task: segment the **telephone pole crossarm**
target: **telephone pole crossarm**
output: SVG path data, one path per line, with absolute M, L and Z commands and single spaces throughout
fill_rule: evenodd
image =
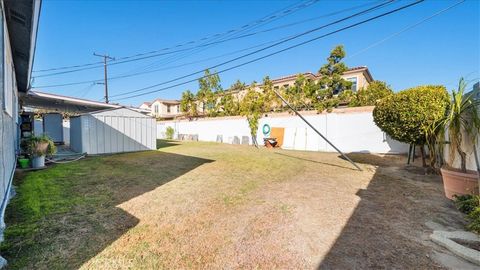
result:
M 105 54 L 106 55 L 96 54 L 98 53 L 93 53 L 94 56 L 102 57 L 103 58 L 104 68 L 104 77 L 105 95 L 105 103 L 109 103 L 108 92 L 108 79 L 107 64 L 108 60 L 115 60 L 115 58 L 109 56 Z

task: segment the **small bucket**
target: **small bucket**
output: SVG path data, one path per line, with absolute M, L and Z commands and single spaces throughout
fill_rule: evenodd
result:
M 36 157 L 33 157 L 32 160 L 32 166 L 35 170 L 36 169 L 45 167 L 45 156 L 40 156 Z
M 18 160 L 20 167 L 20 168 L 25 169 L 29 167 L 29 161 L 30 161 L 29 159 L 21 158 L 19 159 Z

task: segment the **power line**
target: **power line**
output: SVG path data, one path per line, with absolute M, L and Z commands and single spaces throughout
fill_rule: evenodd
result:
M 222 43 L 227 41 L 220 40 L 216 40 L 218 41 L 213 41 L 209 43 L 203 43 L 194 47 L 179 49 L 171 51 L 159 53 L 154 54 L 141 57 L 136 57 L 142 55 L 147 55 L 145 54 L 138 54 L 134 56 L 130 56 L 119 58 L 117 58 L 117 61 L 110 64 L 111 65 L 115 65 L 127 63 L 156 57 L 161 56 L 175 54 L 181 52 L 189 51 L 197 48 L 206 47 Z M 84 67 L 79 68 L 71 70 L 63 71 L 33 76 L 36 78 L 49 77 L 53 76 L 67 74 L 86 70 L 98 68 L 102 67 L 102 65 L 91 66 L 94 64 L 85 64 Z M 176 46 L 166 49 L 172 49 L 176 47 L 180 47 L 181 46 Z M 163 49 L 156 52 L 163 51 Z M 314 0 L 317 1 L 319 0 Z M 148 53 L 149 54 L 152 52 Z
M 168 67 L 132 73 L 126 73 L 123 75 L 115 76 L 108 78 L 111 80 L 125 78 L 151 73 L 158 71 L 162 71 L 185 66 L 202 62 L 219 58 L 258 47 L 276 42 L 292 37 L 293 36 L 289 36 L 277 40 L 271 41 L 257 45 L 244 49 L 239 50 L 232 52 L 200 60 L 191 62 Z M 332 16 L 363 7 L 373 5 L 370 3 L 368 3 L 332 12 L 324 15 L 311 18 L 272 28 L 264 30 L 254 33 L 246 34 L 238 37 L 234 37 L 235 39 L 252 35 L 258 33 L 263 32 L 267 32 L 280 29 L 286 27 L 288 27 L 315 20 Z M 47 88 L 68 86 L 85 84 L 97 82 L 101 82 L 104 78 L 89 80 L 73 82 L 57 84 L 47 85 L 34 86 L 33 88 Z
M 277 42 L 273 44 L 246 54 L 242 55 L 215 65 L 205 68 L 208 69 L 213 69 L 235 61 L 252 55 L 261 52 L 297 38 L 301 37 L 306 35 L 320 30 L 327 27 L 367 13 L 368 13 L 391 3 L 394 2 L 390 0 L 375 6 L 353 14 L 343 18 L 320 26 L 295 35 L 291 37 Z M 118 94 L 112 95 L 112 97 L 116 97 L 126 95 L 133 93 L 138 92 L 158 86 L 166 84 L 198 74 L 204 72 L 204 69 L 198 71 L 172 79 L 171 80 L 130 91 Z
M 179 56 L 173 55 L 163 60 L 161 59 L 145 66 L 139 71 L 144 71 L 155 67 L 162 66 L 167 63 L 171 63 L 198 53 L 216 45 L 221 43 L 240 38 L 238 35 L 246 32 L 247 33 L 254 29 L 272 22 L 294 13 L 300 10 L 309 6 L 308 3 L 304 3 L 300 5 L 295 4 L 271 13 L 265 16 L 261 20 L 257 20 L 255 24 L 248 25 L 250 24 L 245 25 L 236 31 L 231 31 L 225 34 L 223 37 L 221 36 L 216 37 L 208 43 L 203 43 L 193 48 L 193 52 L 187 52 Z M 316 3 L 319 0 L 314 0 L 316 1 L 310 2 L 310 4 Z M 243 37 L 248 37 L 248 33 L 247 35 L 243 35 Z M 280 12 L 280 15 L 274 15 Z M 159 65 L 160 62 L 165 62 L 163 63 Z
M 267 15 L 257 20 L 248 23 L 236 29 L 232 29 L 222 33 L 219 33 L 196 40 L 190 41 L 172 46 L 148 52 L 117 58 L 117 60 L 122 60 L 140 57 L 142 57 L 137 60 L 142 60 L 150 57 L 145 57 L 146 55 L 155 54 L 153 57 L 159 56 L 164 54 L 157 54 L 157 53 L 165 51 L 190 45 L 210 39 L 215 38 L 221 37 L 223 35 L 231 34 L 238 31 L 244 31 L 246 27 L 251 27 L 257 24 L 262 23 L 268 19 L 279 18 L 289 15 L 291 13 L 307 7 L 312 5 L 318 2 L 320 0 L 312 0 L 299 4 L 295 4 L 291 9 L 291 5 L 281 9 L 276 12 Z M 103 62 L 94 62 L 90 63 L 52 68 L 39 70 L 35 70 L 32 72 L 43 72 L 60 70 L 76 68 L 75 71 L 79 71 L 92 68 L 97 68 L 102 66 Z M 187 49 L 177 50 L 171 52 L 165 54 L 167 54 L 184 51 L 192 48 Z M 64 73 L 55 73 L 53 75 L 66 74 Z M 277 15 L 273 15 L 276 13 L 283 12 L 284 13 Z M 34 77 L 44 77 L 40 75 Z
M 372 5 L 383 1 L 378 1 L 375 3 L 368 3 L 348 8 L 338 11 L 333 12 L 325 15 L 315 17 L 297 22 L 292 23 L 272 28 L 259 31 L 253 33 L 249 33 L 238 36 L 229 37 L 225 38 L 217 42 L 220 43 L 227 42 L 233 40 L 244 38 L 276 30 L 296 25 L 302 23 L 339 14 L 348 11 Z M 152 63 L 140 70 L 144 71 L 152 68 L 162 66 L 169 63 L 175 62 L 179 60 L 190 56 L 196 54 L 209 48 L 211 44 L 206 44 L 206 46 L 203 46 L 193 52 L 184 54 L 180 56 L 174 55 L 165 59 L 159 60 Z M 260 27 L 262 25 L 258 25 L 253 27 L 249 30 Z M 158 62 L 164 62 L 159 65 Z
M 401 10 L 405 9 L 418 4 L 426 0 L 419 0 L 409 4 L 381 14 L 361 21 L 336 30 L 332 31 L 328 33 L 291 46 L 254 59 L 219 71 L 211 74 L 207 76 L 203 76 L 190 80 L 179 83 L 166 87 L 146 92 L 117 99 L 115 100 L 123 100 L 144 95 L 162 91 L 193 82 L 197 81 L 199 79 L 208 77 L 217 74 L 223 73 L 230 70 L 255 62 L 292 49 L 312 42 L 317 40 L 346 30 L 366 23 L 397 12 Z
M 112 80 L 131 77 L 142 75 L 155 72 L 178 68 L 207 61 L 220 58 L 256 48 L 269 44 L 279 41 L 277 40 L 273 40 L 275 41 L 270 41 L 246 48 L 234 51 L 220 55 L 186 63 L 176 65 L 157 69 L 123 75 L 109 77 L 110 82 Z M 103 81 L 105 78 L 99 78 L 99 79 L 80 81 L 68 83 L 60 84 L 37 86 L 31 87 L 37 89 L 46 88 L 59 87 L 77 85 L 85 84 L 89 84 Z
M 364 52 L 385 42 L 392 38 L 397 36 L 412 29 L 425 22 L 459 5 L 465 2 L 465 0 L 463 0 L 456 3 L 429 16 L 405 28 L 386 37 L 366 47 L 359 51 L 358 51 L 350 56 L 348 56 L 343 60 L 346 60 L 354 57 Z

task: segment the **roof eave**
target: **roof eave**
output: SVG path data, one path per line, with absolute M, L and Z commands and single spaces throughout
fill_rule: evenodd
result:
M 15 72 L 17 83 L 18 92 L 27 92 L 30 88 L 31 73 L 32 71 L 36 44 L 38 27 L 42 0 L 21 0 L 19 1 L 4 1 L 5 18 L 7 25 L 10 41 L 13 60 L 15 68 Z

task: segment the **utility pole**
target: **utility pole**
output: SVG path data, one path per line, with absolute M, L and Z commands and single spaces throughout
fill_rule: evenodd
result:
M 105 95 L 105 103 L 109 103 L 108 94 L 108 80 L 107 65 L 107 61 L 110 60 L 115 60 L 115 58 L 109 56 L 105 54 L 106 55 L 104 55 L 93 53 L 94 56 L 102 57 L 103 58 L 104 66 L 104 77 Z

